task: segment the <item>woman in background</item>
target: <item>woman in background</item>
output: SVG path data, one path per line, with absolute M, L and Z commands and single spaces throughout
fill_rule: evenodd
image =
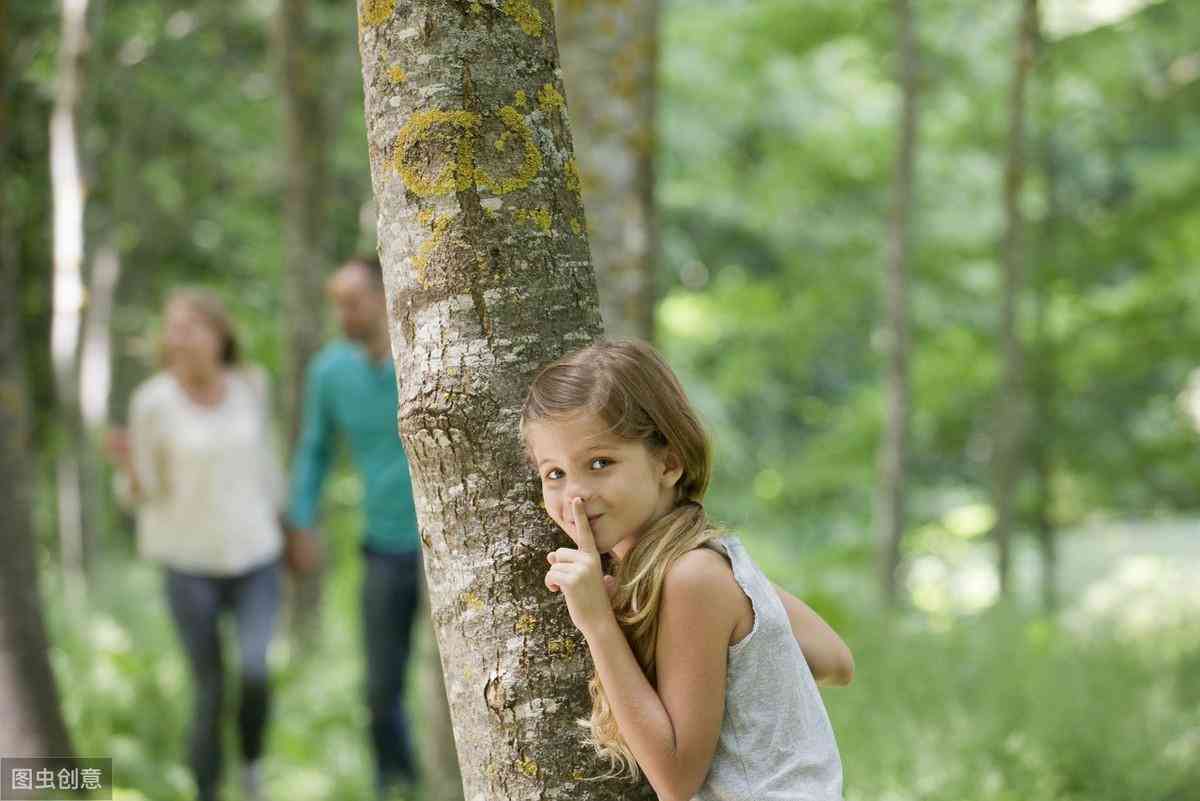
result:
M 270 705 L 267 654 L 280 603 L 281 514 L 286 486 L 272 433 L 267 374 L 262 368 L 242 365 L 230 319 L 219 299 L 209 291 L 189 289 L 173 292 L 165 307 L 161 369 L 135 390 L 130 405 L 129 431 L 113 431 L 108 446 L 118 466 L 117 496 L 136 509 L 139 553 L 164 565 L 167 601 L 191 667 L 195 693 L 189 755 L 201 801 L 215 801 L 221 773 L 221 712 L 224 674 L 217 620 L 226 612 L 236 620 L 241 690 L 238 723 L 243 763 L 243 788 L 246 799 L 258 799 L 264 736 Z

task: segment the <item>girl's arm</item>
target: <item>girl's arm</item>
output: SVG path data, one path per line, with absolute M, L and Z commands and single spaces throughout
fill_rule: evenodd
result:
M 737 618 L 745 601 L 723 556 L 702 548 L 685 554 L 668 569 L 661 589 L 656 657 L 656 689 L 643 672 L 614 615 L 604 585 L 599 556 L 580 499 L 571 501 L 577 549 L 561 548 L 547 555 L 551 564 L 544 581 L 551 591 L 563 591 L 573 623 L 584 635 L 619 730 L 661 801 L 688 801 L 702 785 L 714 756 L 724 710 L 727 651 Z
M 661 801 L 688 801 L 699 790 L 712 764 L 723 716 L 728 645 L 744 598 L 724 558 L 706 548 L 685 553 L 668 571 L 662 589 L 656 657 L 657 690 L 648 681 L 614 618 L 587 638 L 597 672 L 621 732 Z
M 773 584 L 787 612 L 793 633 L 818 684 L 825 686 L 845 686 L 851 682 L 854 671 L 854 661 L 850 650 L 836 632 L 814 611 L 806 604 L 777 585 Z

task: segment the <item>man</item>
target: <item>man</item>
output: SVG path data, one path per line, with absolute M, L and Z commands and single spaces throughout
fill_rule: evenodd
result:
M 298 572 L 311 572 L 320 560 L 315 528 L 322 483 L 330 467 L 337 435 L 344 435 L 364 485 L 365 523 L 362 548 L 366 562 L 362 589 L 362 618 L 365 643 L 367 700 L 379 795 L 415 781 L 416 771 L 404 698 L 412 629 L 420 596 L 421 553 L 408 464 L 396 426 L 398 395 L 387 327 L 386 302 L 380 263 L 374 256 L 354 259 L 340 267 L 326 285 L 345 338 L 327 345 L 316 356 L 307 370 L 302 426 L 294 461 L 288 515 L 296 530 L 289 547 L 289 560 Z

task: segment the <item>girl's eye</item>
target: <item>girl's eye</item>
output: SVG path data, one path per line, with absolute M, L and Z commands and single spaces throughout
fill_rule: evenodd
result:
M 561 469 L 555 468 L 545 473 L 547 474 L 543 477 L 548 480 L 555 480 L 561 476 Z
M 607 465 L 611 464 L 611 460 L 604 457 L 597 457 L 592 460 L 591 465 L 591 469 L 601 469 Z

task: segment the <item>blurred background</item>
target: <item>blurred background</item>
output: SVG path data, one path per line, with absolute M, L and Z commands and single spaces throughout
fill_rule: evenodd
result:
M 858 662 L 853 685 L 824 692 L 845 762 L 847 801 L 1182 801 L 1200 798 L 1200 457 L 1200 235 L 1200 16 L 1192 0 L 912 0 L 678 0 L 584 4 L 563 0 L 559 20 L 564 77 L 608 330 L 648 336 L 667 354 L 709 424 L 717 451 L 710 511 L 739 532 L 768 575 L 806 600 L 845 636 Z M 114 756 L 120 798 L 186 799 L 191 791 L 182 751 L 189 678 L 161 597 L 158 569 L 135 558 L 131 521 L 115 507 L 100 444 L 107 425 L 125 421 L 130 390 L 151 372 L 163 295 L 181 283 L 209 285 L 228 301 L 247 352 L 277 377 L 281 431 L 291 429 L 299 368 L 333 327 L 320 316 L 322 278 L 342 258 L 375 245 L 354 12 L 335 0 L 92 0 L 89 5 L 7 0 L 0 108 L 0 235 L 15 304 L 32 446 L 24 453 L 51 661 L 76 752 Z M 359 487 L 344 464 L 325 505 L 333 545 L 318 638 L 280 638 L 271 656 L 279 693 L 268 746 L 268 785 L 280 798 L 367 798 L 370 791 L 357 626 Z M 53 192 L 80 201 L 78 221 L 54 216 Z M 51 119 L 68 120 L 74 137 L 51 136 Z

